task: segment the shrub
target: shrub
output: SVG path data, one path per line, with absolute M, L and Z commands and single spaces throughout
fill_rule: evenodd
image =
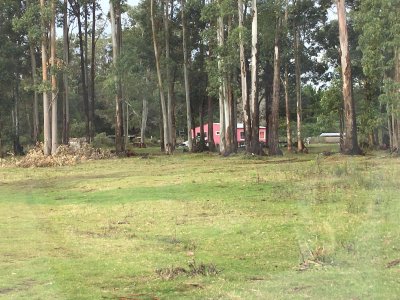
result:
M 96 135 L 93 140 L 92 145 L 95 148 L 108 148 L 113 146 L 114 144 L 112 140 L 108 137 L 107 136 L 105 132 L 103 132 Z

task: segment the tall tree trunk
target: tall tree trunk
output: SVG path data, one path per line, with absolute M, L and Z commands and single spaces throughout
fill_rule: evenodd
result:
M 236 118 L 233 115 L 233 109 L 234 107 L 233 102 L 234 102 L 232 86 L 232 76 L 230 70 L 226 70 L 225 81 L 225 98 L 224 96 L 225 102 L 224 107 L 225 113 L 224 111 L 225 121 L 225 155 L 229 155 L 231 153 L 235 151 L 234 138 L 234 125 L 232 125 L 236 122 Z M 229 37 L 231 31 L 232 23 L 232 16 L 228 14 L 227 19 L 227 36 Z
M 141 135 L 140 133 L 141 141 L 141 147 L 143 146 L 144 148 L 145 144 L 145 135 L 147 122 L 148 112 L 148 108 L 147 101 L 148 103 L 146 96 L 144 96 L 142 102 L 142 109 L 141 128 Z
M 271 110 L 271 119 L 269 131 L 269 137 L 268 141 L 269 149 L 269 155 L 282 155 L 282 152 L 279 148 L 279 111 L 280 89 L 280 45 L 281 23 L 281 18 L 279 15 L 277 19 L 274 46 L 274 63 L 273 92 Z
M 214 128 L 213 127 L 213 99 L 209 94 L 208 97 L 208 139 L 209 149 L 211 152 L 215 151 L 215 146 L 213 132 Z
M 288 153 L 292 151 L 292 137 L 291 132 L 290 111 L 289 90 L 289 83 L 288 66 L 288 62 L 286 62 L 285 65 L 284 91 L 285 93 L 285 104 L 286 124 L 287 146 Z M 290 1 L 286 0 L 285 13 L 285 26 L 286 34 L 288 37 L 288 20 L 289 6 L 289 2 Z
M 298 28 L 295 28 L 295 65 L 296 87 L 296 102 L 297 124 L 297 149 L 300 153 L 304 150 L 302 138 L 302 95 L 301 78 L 300 45 L 300 33 Z
M 251 152 L 251 125 L 250 110 L 250 106 L 248 94 L 247 79 L 246 60 L 244 46 L 243 32 L 244 28 L 243 23 L 243 0 L 238 0 L 238 5 L 239 27 L 239 45 L 240 63 L 241 85 L 241 89 L 243 112 L 243 119 L 245 135 L 245 144 L 246 152 Z
M 395 114 L 394 112 L 396 111 L 398 112 L 400 107 L 400 103 L 398 101 L 394 104 L 392 104 L 392 112 L 393 134 L 393 146 L 392 150 L 397 152 L 398 154 L 400 151 L 400 122 L 399 113 Z M 397 83 L 397 87 L 395 87 L 395 94 L 399 95 L 400 93 L 399 87 L 400 85 L 400 52 L 399 47 L 396 47 L 394 53 L 394 80 L 396 85 Z
M 252 43 L 251 50 L 252 48 L 251 59 L 251 95 L 250 99 L 251 127 L 252 125 L 251 143 L 252 153 L 256 154 L 260 154 L 259 139 L 259 106 L 258 101 L 257 78 L 257 48 L 258 40 L 257 36 L 258 32 L 257 6 L 257 0 L 252 0 Z
M 42 27 L 41 52 L 42 52 L 41 56 L 42 64 L 42 80 L 43 84 L 47 85 L 48 81 L 48 73 L 47 64 L 48 60 L 47 55 L 47 47 L 48 43 L 47 38 L 47 23 L 44 15 L 45 5 L 45 0 L 40 0 L 40 2 L 42 13 L 42 21 L 41 19 Z M 44 123 L 43 127 L 44 139 L 44 155 L 47 156 L 51 154 L 51 142 L 50 111 L 50 107 L 47 88 L 43 93 L 43 113 Z
M 89 109 L 90 131 L 90 135 L 91 141 L 93 140 L 95 133 L 94 115 L 95 105 L 95 83 L 96 57 L 96 0 L 92 0 L 92 24 L 91 47 L 91 95 L 89 103 Z
M 226 94 L 225 90 L 226 88 L 225 77 L 223 74 L 223 59 L 219 53 L 218 55 L 218 70 L 220 75 L 219 96 L 219 103 L 220 135 L 219 152 L 224 155 L 226 150 L 225 125 L 225 108 L 226 98 L 225 100 Z M 224 22 L 222 16 L 218 16 L 217 21 L 217 39 L 218 45 L 221 49 L 224 45 Z
M 197 150 L 200 152 L 206 151 L 205 150 L 205 140 L 204 121 L 204 99 L 202 96 L 201 99 L 199 107 L 199 119 L 200 123 L 199 125 L 200 131 L 200 135 L 197 146 Z
M 343 95 L 344 111 L 345 127 L 344 146 L 343 153 L 352 155 L 362 153 L 358 145 L 357 136 L 356 117 L 355 106 L 352 93 L 352 82 L 351 65 L 349 48 L 348 43 L 348 37 L 346 15 L 345 0 L 337 0 L 337 6 L 339 29 L 339 37 L 341 53 L 341 63 L 343 87 Z
M 392 136 L 393 134 L 392 141 L 393 145 L 392 146 L 392 151 L 399 151 L 399 141 L 397 121 L 396 116 L 394 110 L 395 109 L 393 104 L 392 103 L 391 113 L 391 117 L 392 123 L 391 121 L 392 127 Z
M 121 25 L 121 13 L 120 4 L 119 0 L 115 1 L 111 0 L 110 3 L 111 30 L 112 41 L 113 47 L 113 62 L 115 70 L 115 76 L 114 78 L 116 87 L 115 100 L 115 138 L 116 152 L 120 153 L 124 151 L 124 146 L 122 134 L 123 134 L 123 118 L 122 95 L 122 84 L 118 69 L 118 61 L 120 57 L 121 49 L 121 31 L 120 33 Z
M 160 59 L 160 55 L 158 47 L 157 39 L 156 34 L 156 29 L 154 15 L 154 0 L 150 0 L 151 12 L 151 18 L 152 34 L 154 50 L 156 67 L 158 83 L 158 88 L 159 88 L 161 108 L 163 125 L 162 131 L 163 135 L 162 137 L 164 141 L 164 150 L 166 154 L 172 154 L 172 151 L 170 137 L 170 130 L 168 121 L 168 117 L 167 106 L 163 90 L 164 90 L 161 72 Z
M 19 116 L 19 104 L 20 100 L 19 89 L 19 80 L 17 76 L 15 87 L 13 91 L 13 95 L 14 105 L 12 112 L 13 130 L 13 151 L 15 155 L 20 155 L 24 152 L 20 143 Z
M 289 92 L 289 81 L 288 70 L 288 66 L 286 63 L 285 68 L 285 76 L 284 83 L 285 101 L 285 105 L 286 125 L 287 144 L 287 148 L 288 152 L 292 152 L 292 138 L 291 131 L 290 112 Z
M 51 148 L 51 153 L 52 155 L 56 154 L 57 149 L 58 145 L 58 96 L 56 76 L 56 32 L 55 25 L 56 11 L 56 7 L 55 0 L 51 0 L 51 8 L 52 12 L 51 17 L 51 28 L 50 32 L 51 40 L 51 54 L 50 61 L 52 69 L 51 76 L 51 86 L 52 90 L 51 109 L 52 113 L 51 122 L 51 133 L 52 137 Z
M 69 91 L 68 72 L 64 71 L 63 74 L 63 87 L 64 91 L 63 96 L 63 119 L 62 140 L 63 144 L 68 144 L 69 142 L 70 123 L 69 118 Z M 65 67 L 69 68 L 69 39 L 68 16 L 68 0 L 64 0 L 63 13 L 63 58 Z
M 87 133 L 86 134 L 87 138 L 87 142 L 92 142 L 91 132 L 92 132 L 91 126 L 92 126 L 90 110 L 90 104 L 91 94 L 90 96 L 91 88 L 89 91 L 89 86 L 91 86 L 91 84 L 89 78 L 88 61 L 89 63 L 88 46 L 88 22 L 89 10 L 88 12 L 89 3 L 87 2 L 83 4 L 84 6 L 83 13 L 84 11 L 84 54 L 85 62 L 84 60 L 85 72 L 85 76 L 86 88 L 88 96 L 87 103 L 87 109 L 85 110 L 86 118 L 87 125 L 86 126 Z
M 173 152 L 175 145 L 175 134 L 173 130 L 174 107 L 173 98 L 173 84 L 171 70 L 170 44 L 170 40 L 169 17 L 169 0 L 165 0 L 164 26 L 165 34 L 165 47 L 166 69 L 167 91 L 167 110 L 168 118 L 167 118 L 169 133 L 169 140 L 171 152 Z
M 90 136 L 89 132 L 90 132 L 88 115 L 89 105 L 87 85 L 87 73 L 85 61 L 86 61 L 85 57 L 84 34 L 82 31 L 81 13 L 81 8 L 79 2 L 74 3 L 70 0 L 70 3 L 73 8 L 74 13 L 78 23 L 78 33 L 80 53 L 80 61 L 81 75 L 82 97 L 84 106 L 85 120 L 85 127 L 86 141 L 89 142 L 90 140 Z
M 39 140 L 40 129 L 39 124 L 39 114 L 38 101 L 39 103 L 38 97 L 38 93 L 36 89 L 37 83 L 37 72 L 36 70 L 37 66 L 34 41 L 31 39 L 29 39 L 29 45 L 31 64 L 32 79 L 35 87 L 34 91 L 33 108 L 33 139 L 36 144 Z M 30 0 L 27 0 L 27 4 L 29 7 L 30 3 Z
M 34 90 L 33 109 L 33 139 L 35 143 L 39 141 L 39 135 L 40 131 L 39 126 L 39 116 L 38 101 L 39 103 L 38 97 L 38 93 L 36 89 Z M 37 86 L 36 69 L 36 57 L 34 47 L 31 41 L 30 44 L 30 48 L 31 64 L 33 83 L 35 87 Z
M 189 62 L 187 44 L 187 32 L 186 7 L 186 0 L 182 0 L 182 31 L 183 55 L 184 63 L 183 61 L 184 75 L 185 95 L 186 103 L 186 107 L 187 133 L 189 151 L 192 152 L 193 148 L 192 133 L 191 134 L 192 126 L 192 117 L 190 99 L 190 94 L 189 71 Z

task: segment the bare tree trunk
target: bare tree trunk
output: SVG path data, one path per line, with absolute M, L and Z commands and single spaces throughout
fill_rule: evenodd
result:
M 301 83 L 300 52 L 300 33 L 298 28 L 296 28 L 295 31 L 295 60 L 296 88 L 296 102 L 297 124 L 297 150 L 300 152 L 304 150 L 303 147 L 302 135 L 301 131 L 302 125 L 302 96 L 301 89 L 302 91 Z
M 171 144 L 170 139 L 170 130 L 168 120 L 168 116 L 167 107 L 163 90 L 163 83 L 161 74 L 160 59 L 160 55 L 157 42 L 156 31 L 154 16 L 154 0 L 150 0 L 151 10 L 151 15 L 152 33 L 154 50 L 156 66 L 158 83 L 160 98 L 162 116 L 163 124 L 163 132 L 164 146 L 164 150 L 166 154 L 172 154 Z
M 142 109 L 141 128 L 141 146 L 145 146 L 145 134 L 147 122 L 148 112 L 147 99 L 144 95 L 142 103 Z
M 215 152 L 215 146 L 213 132 L 214 128 L 213 127 L 213 98 L 210 96 L 208 96 L 208 138 L 209 150 L 213 152 L 214 150 Z
M 121 34 L 120 29 L 121 15 L 120 4 L 119 0 L 115 2 L 111 0 L 110 3 L 110 10 L 111 24 L 113 51 L 113 62 L 115 70 L 115 82 L 116 86 L 115 103 L 115 128 L 116 148 L 116 152 L 120 153 L 124 151 L 124 145 L 122 136 L 123 130 L 123 119 L 122 96 L 122 85 L 121 80 L 117 66 L 120 55 L 121 49 Z
M 230 69 L 226 70 L 225 81 L 225 98 L 224 96 L 225 102 L 224 107 L 225 111 L 224 116 L 225 114 L 225 142 L 226 140 L 225 149 L 225 155 L 228 155 L 235 151 L 236 148 L 234 143 L 235 137 L 234 139 L 235 134 L 234 129 L 236 126 L 233 124 L 236 123 L 236 118 L 233 114 L 234 106 L 234 101 L 232 85 L 232 77 Z M 229 36 L 231 32 L 232 24 L 232 16 L 229 14 L 227 17 L 227 36 Z
M 94 116 L 95 104 L 95 79 L 96 59 L 95 61 L 96 53 L 96 0 L 92 0 L 92 24 L 91 47 L 91 95 L 89 103 L 89 109 L 90 131 L 90 138 L 92 142 L 95 134 Z
M 269 147 L 269 155 L 282 155 L 282 152 L 279 148 L 279 111 L 280 89 L 280 44 L 281 22 L 281 18 L 279 15 L 277 19 L 275 38 L 274 45 L 274 64 L 273 91 L 271 111 L 271 126 L 269 129 L 269 137 L 268 141 Z
M 258 31 L 257 5 L 257 0 L 252 0 L 252 42 L 251 67 L 251 89 L 250 106 L 252 132 L 251 137 L 252 137 L 251 142 L 252 153 L 256 154 L 260 154 L 259 139 L 259 108 L 258 101 L 257 78 L 257 47 L 258 41 L 257 37 Z
M 38 97 L 38 93 L 36 89 L 34 90 L 33 113 L 33 140 L 36 142 L 34 143 L 38 142 L 39 138 L 40 129 L 39 128 L 39 118 L 38 101 L 39 103 Z M 33 82 L 34 86 L 37 86 L 36 69 L 36 62 L 35 51 L 33 46 L 30 42 L 30 47 L 31 65 Z
M 85 125 L 86 141 L 89 142 L 90 140 L 90 131 L 88 113 L 89 109 L 89 105 L 87 83 L 87 75 L 86 64 L 84 39 L 82 30 L 81 13 L 81 9 L 80 5 L 78 1 L 72 2 L 74 0 L 69 0 L 70 4 L 73 9 L 75 17 L 77 18 L 78 26 L 78 35 L 79 39 L 80 57 L 81 78 L 82 94 L 83 102 L 84 106 L 85 120 Z
M 341 63 L 343 87 L 343 95 L 344 111 L 345 127 L 344 146 L 343 153 L 352 155 L 362 153 L 358 145 L 357 136 L 356 117 L 355 106 L 352 93 L 352 82 L 351 65 L 349 48 L 348 43 L 348 37 L 346 17 L 345 0 L 337 0 L 337 6 L 339 29 L 339 37 L 341 53 Z
M 19 89 L 19 79 L 17 79 L 16 82 L 13 92 L 14 107 L 12 111 L 12 115 L 13 129 L 14 130 L 13 135 L 13 151 L 15 155 L 19 155 L 23 154 L 23 150 L 21 144 L 20 144 L 19 115 L 19 104 L 20 100 Z
M 40 129 L 39 126 L 39 116 L 38 101 L 39 103 L 38 97 L 38 93 L 36 89 L 37 83 L 37 74 L 36 70 L 37 66 L 36 60 L 35 49 L 33 40 L 28 38 L 31 62 L 31 67 L 32 77 L 33 83 L 35 87 L 34 91 L 33 108 L 33 139 L 36 144 L 39 140 Z M 29 7 L 30 3 L 30 0 L 27 0 L 27 4 Z
M 68 74 L 65 70 L 63 73 L 63 86 L 64 90 L 63 99 L 63 120 L 62 141 L 64 145 L 69 143 L 70 121 L 69 123 L 69 89 Z M 63 15 L 64 13 L 63 20 L 63 54 L 64 64 L 68 69 L 69 65 L 69 39 L 68 34 L 69 30 L 68 25 L 68 0 L 64 0 Z
M 169 139 L 171 152 L 173 152 L 175 145 L 175 134 L 173 130 L 174 107 L 173 98 L 173 86 L 171 70 L 170 44 L 169 39 L 170 41 L 169 18 L 169 0 L 165 0 L 164 28 L 165 32 L 165 47 L 166 69 L 167 91 L 167 109 L 168 119 Z
M 285 68 L 285 77 L 284 82 L 285 100 L 285 104 L 286 124 L 287 144 L 287 149 L 290 153 L 292 150 L 292 138 L 291 131 L 290 112 L 289 92 L 289 81 L 288 70 L 288 66 L 286 63 Z
M 43 111 L 44 123 L 43 127 L 44 139 L 44 155 L 47 156 L 51 154 L 51 132 L 50 125 L 50 109 L 48 93 L 46 88 L 43 93 Z M 47 55 L 47 43 L 48 45 L 47 36 L 47 23 L 44 14 L 45 4 L 45 0 L 40 0 L 40 3 L 42 11 L 42 33 L 41 48 L 42 56 L 41 54 L 42 62 L 42 81 L 45 86 L 48 82 L 48 75 L 47 64 L 48 60 Z
M 186 111 L 187 129 L 188 147 L 190 152 L 192 152 L 193 148 L 192 133 L 191 135 L 192 125 L 192 117 L 190 101 L 190 94 L 189 71 L 189 62 L 187 44 L 187 29 L 186 10 L 185 12 L 186 6 L 186 0 L 182 0 L 182 29 L 183 51 L 183 55 L 184 61 L 183 65 L 184 71 L 185 96 L 186 102 Z
M 398 125 L 397 127 L 396 117 L 394 111 L 394 106 L 392 103 L 392 111 L 391 115 L 392 123 L 391 121 L 392 129 L 392 136 L 393 134 L 392 141 L 393 145 L 392 146 L 392 151 L 398 151 L 399 149 L 398 131 Z
M 389 113 L 389 104 L 386 104 L 387 118 L 388 133 L 389 137 L 389 148 L 392 149 L 393 149 L 393 137 L 392 128 L 391 117 Z
M 243 34 L 244 27 L 243 24 L 243 0 L 238 0 L 239 29 L 239 48 L 240 60 L 241 82 L 241 88 L 243 111 L 243 117 L 245 136 L 245 142 L 246 152 L 251 152 L 251 131 L 252 133 L 251 125 L 250 110 L 250 106 L 248 94 L 247 79 L 246 60 L 244 47 Z
M 399 111 L 400 106 L 399 102 L 394 103 L 396 104 L 392 104 L 392 112 L 393 134 L 393 146 L 392 150 L 398 152 L 399 154 L 400 150 L 400 119 L 398 116 L 398 112 L 395 116 L 395 111 Z M 395 68 L 394 73 L 395 71 L 394 78 L 395 83 L 400 85 L 400 52 L 398 47 L 397 47 L 394 52 L 394 57 L 395 63 L 394 61 Z M 395 93 L 400 94 L 400 90 L 398 88 L 395 92 Z
M 292 152 L 292 136 L 291 132 L 290 111 L 289 90 L 289 83 L 288 66 L 288 62 L 286 62 L 285 65 L 284 91 L 285 93 L 285 104 L 286 124 L 287 144 L 287 148 L 288 152 Z M 288 0 L 286 0 L 285 15 L 285 27 L 288 35 L 288 13 L 289 6 L 288 8 L 289 3 Z
M 58 145 L 58 96 L 56 76 L 56 31 L 55 27 L 56 7 L 55 0 L 51 0 L 51 8 L 52 12 L 51 17 L 51 30 L 50 34 L 51 38 L 51 56 L 50 61 L 52 69 L 51 80 L 52 93 L 52 98 L 51 103 L 52 111 L 51 132 L 52 132 L 51 153 L 52 155 L 56 154 L 57 149 Z
M 220 135 L 219 152 L 224 155 L 226 150 L 225 125 L 225 106 L 224 108 L 226 102 L 225 97 L 226 96 L 225 89 L 226 89 L 225 76 L 223 76 L 223 63 L 222 58 L 219 53 L 218 58 L 218 69 L 220 76 L 219 96 L 220 130 Z M 223 47 L 224 43 L 224 26 L 223 17 L 219 16 L 217 19 L 217 41 L 219 47 Z
M 224 105 L 225 113 L 224 111 L 225 121 L 225 155 L 231 154 L 234 150 L 233 139 L 233 118 L 232 113 L 233 101 L 231 83 L 229 76 L 227 76 L 226 79 L 226 84 L 225 97 L 226 101 Z
M 204 99 L 202 96 L 200 103 L 199 109 L 200 133 L 199 142 L 198 140 L 197 150 L 201 152 L 205 151 L 205 140 L 204 121 Z

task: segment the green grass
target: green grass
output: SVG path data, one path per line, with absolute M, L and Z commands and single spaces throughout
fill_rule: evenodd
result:
M 400 264 L 387 265 L 400 258 L 399 197 L 400 159 L 386 157 L 384 153 L 361 157 L 348 157 L 337 155 L 326 157 L 317 154 L 322 149 L 310 147 L 311 154 L 288 155 L 278 158 L 257 158 L 238 155 L 226 158 L 205 154 L 139 157 L 88 162 L 72 167 L 34 169 L 0 168 L 0 299 L 304 299 L 397 299 L 400 294 Z

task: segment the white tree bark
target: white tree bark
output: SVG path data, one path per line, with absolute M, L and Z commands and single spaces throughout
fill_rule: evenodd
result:
M 153 43 L 155 56 L 158 84 L 160 96 L 161 108 L 163 123 L 164 146 L 164 150 L 166 154 L 172 154 L 170 144 L 171 146 L 170 137 L 170 133 L 169 135 L 170 130 L 168 126 L 168 118 L 167 107 L 163 90 L 163 82 L 161 74 L 160 55 L 157 42 L 156 31 L 154 16 L 154 0 L 150 0 L 151 12 L 151 23 L 152 27 Z
M 56 74 L 56 36 L 55 23 L 56 7 L 55 0 L 51 0 L 51 8 L 52 12 L 51 21 L 51 33 L 50 31 L 51 39 L 51 56 L 50 61 L 52 69 L 51 76 L 51 85 L 52 89 L 51 96 L 52 94 L 51 105 L 51 109 L 52 113 L 51 122 L 51 153 L 52 155 L 56 154 L 57 149 L 58 145 L 58 117 L 57 119 L 58 113 L 58 96 Z
M 43 118 L 44 148 L 43 150 L 45 155 L 47 156 L 51 154 L 51 141 L 50 118 L 50 109 L 48 94 L 46 87 L 43 93 Z M 41 48 L 42 72 L 42 81 L 44 85 L 48 85 L 48 75 L 47 64 L 48 60 L 47 53 L 47 23 L 43 14 L 45 7 L 45 0 L 40 0 L 40 4 L 42 11 L 42 22 L 41 20 L 43 34 L 42 32 Z
M 247 152 L 251 152 L 251 130 L 250 107 L 248 94 L 246 65 L 245 60 L 246 60 L 244 47 L 243 32 L 244 28 L 243 23 L 243 0 L 238 0 L 238 8 L 239 30 L 239 48 L 240 60 L 241 82 L 241 90 L 243 110 L 243 119 L 245 130 L 245 143 Z
M 226 96 L 225 89 L 226 89 L 225 84 L 225 78 L 223 74 L 223 60 L 220 54 L 218 56 L 218 70 L 220 75 L 219 98 L 220 125 L 220 137 L 219 150 L 221 154 L 224 154 L 226 149 L 225 132 L 226 129 L 225 124 L 225 105 L 226 101 L 225 96 Z M 224 26 L 223 17 L 219 16 L 217 19 L 217 42 L 219 47 L 222 48 L 224 45 Z
M 251 117 L 252 135 L 252 152 L 258 154 L 259 150 L 259 138 L 258 133 L 259 129 L 258 110 L 259 109 L 257 95 L 258 95 L 257 86 L 257 59 L 258 31 L 257 4 L 257 0 L 252 0 L 252 26 L 251 65 L 251 85 L 250 108 Z
M 186 0 L 182 0 L 182 34 L 183 52 L 184 64 L 183 62 L 184 73 L 186 108 L 187 131 L 188 145 L 189 151 L 192 152 L 193 148 L 193 143 L 191 129 L 192 131 L 192 118 L 190 101 L 190 94 L 189 71 L 189 62 L 187 44 L 187 36 L 186 11 L 185 13 L 186 5 Z

